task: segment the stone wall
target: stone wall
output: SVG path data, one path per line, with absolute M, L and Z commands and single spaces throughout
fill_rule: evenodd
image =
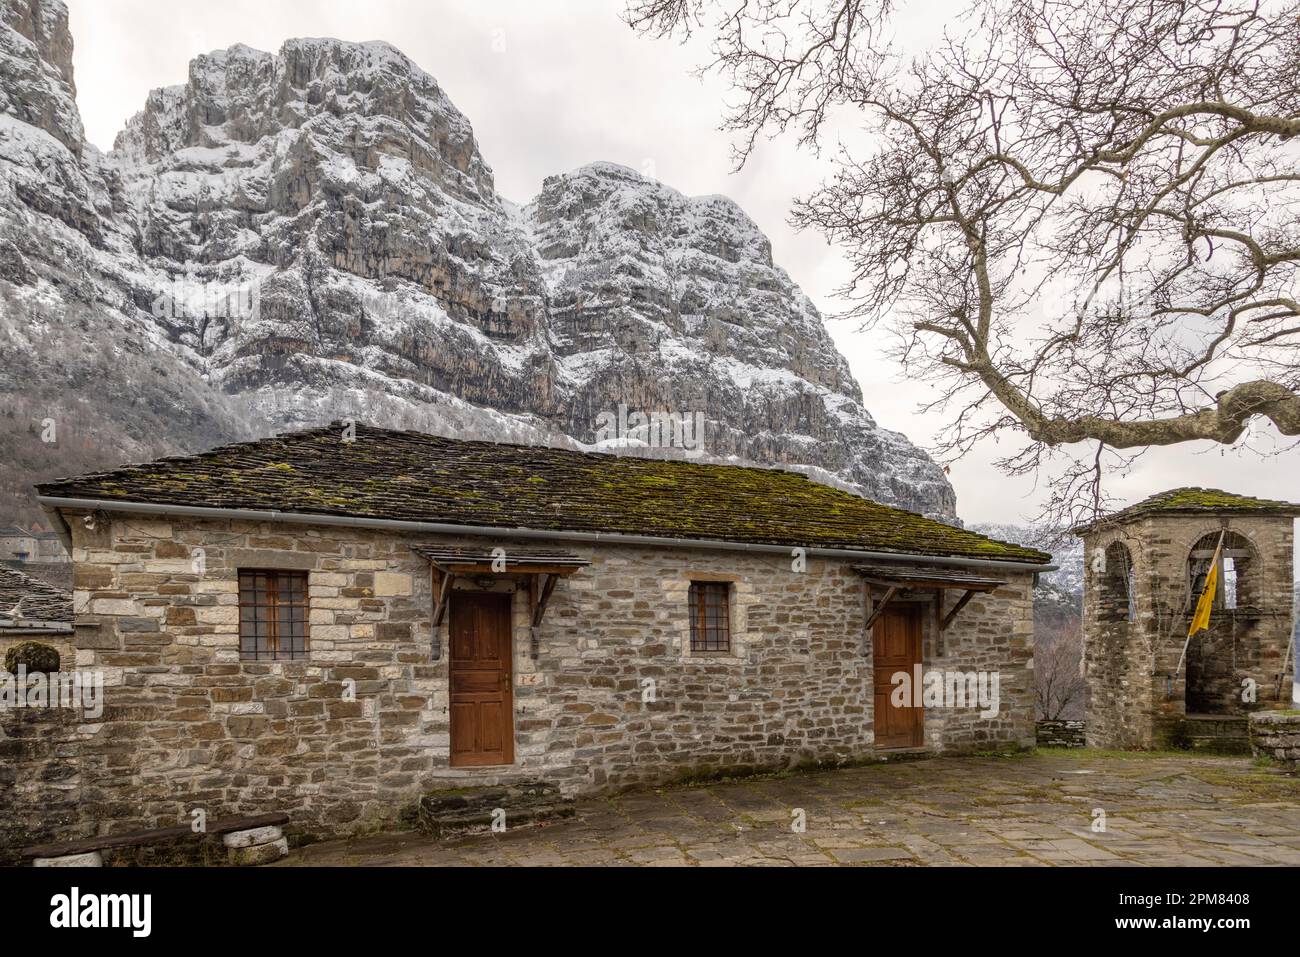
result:
M 1043 719 L 1036 722 L 1036 738 L 1038 746 L 1051 747 L 1081 748 L 1086 746 L 1086 726 L 1084 721 L 1074 720 L 1055 720 Z
M 14 863 L 17 850 L 24 846 L 93 832 L 93 811 L 82 804 L 82 749 L 84 738 L 78 731 L 80 715 L 72 711 L 56 709 L 24 709 L 14 711 L 0 710 L 0 865 Z
M 925 746 L 935 753 L 972 751 L 1009 746 L 1024 748 L 1034 747 L 1033 606 L 1031 576 L 1023 575 L 1007 587 L 991 593 L 975 595 L 946 630 L 939 631 L 937 612 L 925 615 L 925 670 L 998 673 L 1000 712 L 995 716 L 983 716 L 978 708 L 927 708 L 925 715 Z M 944 613 L 954 605 L 961 591 L 942 592 Z M 870 673 L 871 651 L 867 649 L 867 669 Z
M 1276 703 L 1289 692 L 1291 670 L 1282 671 L 1292 617 L 1293 520 L 1289 517 L 1150 515 L 1122 525 L 1095 528 L 1084 536 L 1086 573 L 1084 614 L 1085 674 L 1089 690 L 1087 737 L 1091 747 L 1148 748 L 1176 743 L 1189 705 L 1218 714 L 1241 714 Z M 1183 667 L 1179 663 L 1196 599 L 1189 586 L 1187 560 L 1194 545 L 1203 537 L 1226 528 L 1247 538 L 1256 555 L 1240 588 L 1242 601 L 1237 609 L 1215 609 L 1209 629 L 1192 638 Z M 1104 600 L 1103 576 L 1094 557 L 1117 541 L 1125 545 L 1133 562 L 1135 619 L 1131 621 Z M 1254 681 L 1255 701 L 1242 701 L 1243 682 Z M 1189 697 L 1189 672 L 1194 686 Z
M 733 770 L 855 760 L 873 754 L 871 648 L 865 639 L 862 584 L 847 562 L 813 559 L 798 573 L 785 556 L 688 549 L 571 546 L 593 564 L 558 584 L 533 647 L 525 588 L 505 579 L 491 587 L 514 594 L 516 764 L 508 768 L 450 768 L 445 622 L 433 640 L 429 566 L 407 547 L 419 539 L 359 529 L 100 515 L 93 530 L 73 515 L 78 667 L 104 671 L 108 704 L 102 720 L 68 723 L 52 746 L 74 757 L 77 820 L 43 829 L 42 839 L 188 821 L 194 807 L 215 817 L 275 810 L 289 811 L 295 832 L 343 833 L 385 826 L 426 791 L 545 779 L 570 795 Z M 928 712 L 925 740 L 936 751 L 1033 745 L 1031 575 L 1021 573 L 1010 587 L 972 600 L 936 645 L 927 637 L 928 667 L 999 670 L 1002 712 L 991 720 L 970 709 Z M 239 567 L 302 569 L 309 573 L 310 654 L 304 661 L 240 661 L 237 576 Z M 723 658 L 690 656 L 687 590 L 692 576 L 723 574 L 732 580 L 733 655 Z M 0 814 L 27 814 L 34 793 L 0 785 Z M 46 752 L 26 754 L 25 781 L 39 781 L 54 759 Z M 356 701 L 343 697 L 347 679 L 355 683 Z M 647 678 L 655 684 L 653 700 L 643 701 Z
M 1266 756 L 1275 760 L 1293 765 L 1300 763 L 1300 712 L 1265 711 L 1253 713 L 1250 717 L 1249 735 L 1252 754 Z

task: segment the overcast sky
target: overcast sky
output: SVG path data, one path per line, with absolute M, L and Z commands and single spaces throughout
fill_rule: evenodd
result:
M 502 195 L 522 203 L 536 195 L 545 176 L 602 159 L 636 168 L 687 194 L 725 194 L 736 200 L 771 238 L 775 258 L 828 316 L 844 306 L 832 294 L 845 274 L 841 257 L 816 234 L 794 232 L 786 223 L 791 199 L 815 187 L 826 167 L 788 142 L 765 143 L 740 173 L 732 173 L 728 138 L 715 128 L 728 92 L 720 79 L 696 80 L 690 73 L 704 49 L 638 37 L 619 20 L 623 0 L 573 0 L 539 3 L 534 0 L 222 0 L 69 0 L 79 105 L 90 141 L 107 150 L 126 119 L 140 109 L 150 88 L 184 83 L 191 57 L 240 42 L 274 52 L 286 38 L 308 36 L 390 41 L 434 76 L 470 121 Z M 1111 479 L 1113 493 L 1132 500 L 1175 485 L 1204 485 L 1277 498 L 1300 498 L 1300 450 L 1273 457 L 1201 443 L 1147 453 L 1128 477 Z M 923 383 L 905 381 L 885 352 L 884 332 L 862 332 L 846 322 L 829 322 L 830 330 L 862 386 L 868 409 L 883 426 L 901 431 L 928 448 L 942 420 L 916 411 L 931 390 Z M 1007 450 L 990 444 L 951 468 L 960 514 L 966 521 L 1020 521 L 1035 514 L 1043 491 L 1029 479 L 1008 480 L 989 465 Z M 916 5 L 924 13 L 900 28 L 920 36 L 944 22 L 944 13 L 963 5 L 949 0 Z M 1254 448 L 1282 445 L 1270 425 L 1259 424 Z

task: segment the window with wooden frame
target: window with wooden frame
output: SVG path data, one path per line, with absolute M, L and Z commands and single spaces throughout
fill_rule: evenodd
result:
M 241 658 L 252 660 L 290 660 L 306 657 L 308 644 L 307 572 L 298 571 L 261 570 L 239 570 L 240 645 Z
M 696 581 L 691 583 L 689 590 L 689 605 L 691 628 L 690 637 L 692 654 L 725 654 L 731 652 L 730 615 L 729 604 L 730 586 L 728 582 L 714 581 Z

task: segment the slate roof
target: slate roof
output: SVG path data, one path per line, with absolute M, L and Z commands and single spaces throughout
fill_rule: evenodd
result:
M 338 424 L 219 448 L 207 452 L 45 483 L 37 487 L 41 496 L 358 517 L 503 528 L 614 533 L 672 538 L 879 551 L 1047 563 L 1049 554 L 996 540 L 826 486 L 793 471 L 587 453 L 542 447 L 469 441 L 357 425 L 354 442 L 342 441 L 343 426 Z
M 1218 490 L 1193 487 L 1181 487 L 1159 493 L 1133 505 L 1091 522 L 1078 526 L 1074 531 L 1081 532 L 1097 525 L 1129 522 L 1150 514 L 1267 514 L 1285 516 L 1300 516 L 1300 504 L 1277 500 L 1261 499 Z
M 24 573 L 12 566 L 0 564 L 0 625 L 10 624 L 18 620 L 29 622 L 56 623 L 71 625 L 73 620 L 72 597 L 70 593 Z
M 949 569 L 907 568 L 862 564 L 853 566 L 853 570 L 869 580 L 902 588 L 922 587 L 927 588 L 933 587 L 980 590 L 990 590 L 1007 584 L 1006 580 L 994 579 Z

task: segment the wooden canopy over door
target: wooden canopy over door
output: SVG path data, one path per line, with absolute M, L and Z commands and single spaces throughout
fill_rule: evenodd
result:
M 966 573 L 943 569 L 906 569 L 877 566 L 858 565 L 853 567 L 867 585 L 866 595 L 868 606 L 866 629 L 870 630 L 873 624 L 895 598 L 905 591 L 918 592 L 934 591 L 936 597 L 937 629 L 941 635 L 976 594 L 991 592 L 1006 585 L 1006 580 L 985 578 Z M 959 590 L 964 593 L 947 612 L 943 612 L 943 595 L 946 590 Z M 883 596 L 879 601 L 872 600 L 871 585 L 885 590 Z
M 514 760 L 511 617 L 511 595 L 507 593 L 460 591 L 452 597 L 450 614 L 450 765 L 455 766 L 511 765 Z
M 526 581 L 529 595 L 530 624 L 532 628 L 530 654 L 535 660 L 538 656 L 537 635 L 548 603 L 558 581 L 590 565 L 590 561 L 566 552 L 550 550 L 447 546 L 429 545 L 411 545 L 411 550 L 430 561 L 432 580 L 433 657 L 437 659 L 440 654 L 438 635 L 458 579 L 471 580 L 486 588 L 496 579 L 503 578 Z
M 911 603 L 894 603 L 883 609 L 874 624 L 873 639 L 874 725 L 875 745 L 878 749 L 922 747 L 924 740 L 923 732 L 924 710 L 919 706 L 912 707 L 911 696 L 904 707 L 896 707 L 891 698 L 896 686 L 891 680 L 896 673 L 903 672 L 909 676 L 908 688 L 916 684 L 914 666 L 922 663 L 923 605 Z

